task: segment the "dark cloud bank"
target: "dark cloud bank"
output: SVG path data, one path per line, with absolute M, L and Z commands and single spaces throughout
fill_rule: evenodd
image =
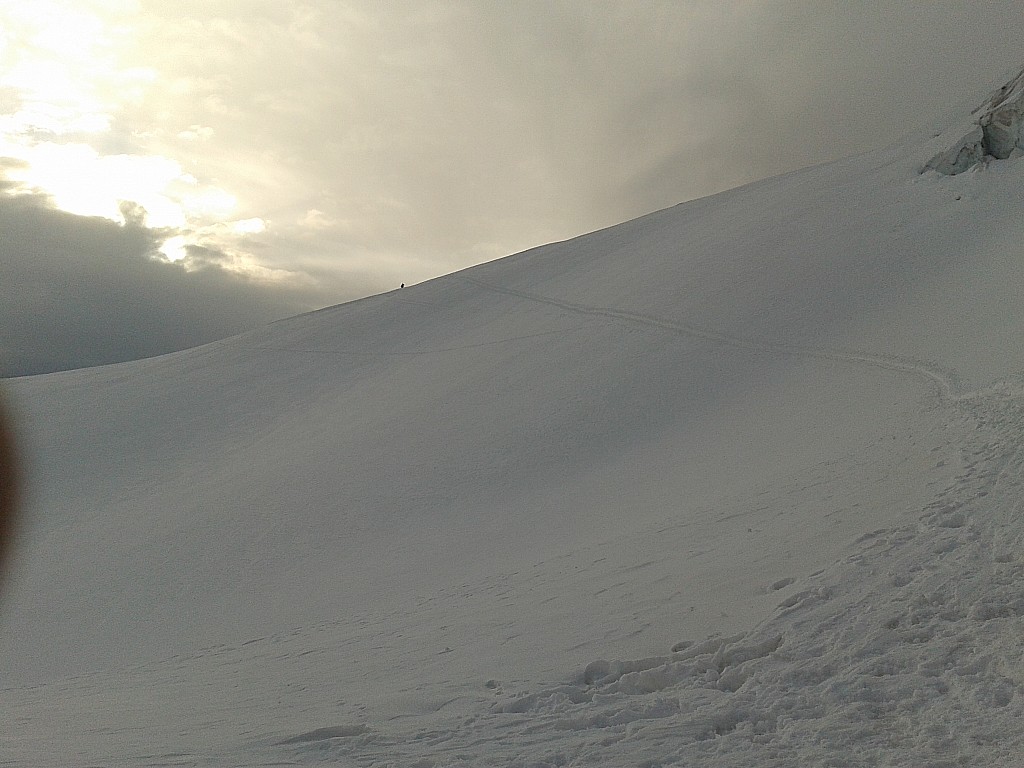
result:
M 154 258 L 158 244 L 157 233 L 138 226 L 122 226 L 104 219 L 80 217 L 52 209 L 45 198 L 28 195 L 0 197 L 0 377 L 14 377 L 111 363 L 157 355 L 202 344 L 329 303 L 328 296 L 251 280 L 211 264 L 195 271 L 186 271 L 181 265 Z

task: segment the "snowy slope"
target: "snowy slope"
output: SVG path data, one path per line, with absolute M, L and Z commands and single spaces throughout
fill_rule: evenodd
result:
M 398 291 L 291 319 L 223 342 L 156 359 L 12 381 L 32 466 L 34 492 L 17 575 L 0 624 L 0 658 L 5 659 L 0 759 L 10 765 L 603 765 L 1010 764 L 1023 745 L 1024 681 L 1017 641 L 1024 626 L 1020 520 L 1024 410 L 1024 262 L 1020 254 L 1024 167 L 1012 154 L 949 176 L 923 168 L 949 147 L 950 136 L 927 134 L 891 148 L 765 181 Z

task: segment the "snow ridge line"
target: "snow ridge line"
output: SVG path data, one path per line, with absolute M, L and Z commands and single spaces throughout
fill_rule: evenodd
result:
M 690 324 L 633 311 L 609 307 L 591 306 L 514 289 L 463 276 L 462 279 L 484 289 L 541 303 L 585 315 L 606 317 L 676 332 L 689 337 L 751 351 L 768 352 L 861 365 L 905 374 L 929 381 L 935 388 L 941 403 L 948 404 L 956 398 L 961 388 L 954 373 L 931 363 L 895 356 L 751 340 L 706 330 Z

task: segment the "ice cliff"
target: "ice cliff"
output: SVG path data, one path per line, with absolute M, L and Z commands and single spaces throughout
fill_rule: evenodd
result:
M 1022 71 L 992 94 L 989 99 L 971 113 L 972 120 L 969 128 L 945 150 L 938 153 L 924 167 L 948 175 L 956 175 L 990 158 L 1001 159 L 1019 155 L 1024 149 L 1024 122 L 1021 117 L 1024 112 L 1024 71 Z M 963 129 L 962 125 L 953 135 L 958 135 Z

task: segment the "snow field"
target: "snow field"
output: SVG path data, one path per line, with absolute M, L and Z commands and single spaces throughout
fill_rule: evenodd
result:
M 959 398 L 953 406 L 956 422 L 943 432 L 965 441 L 949 457 L 949 442 L 932 449 L 936 463 L 954 462 L 956 474 L 934 500 L 906 517 L 901 525 L 866 533 L 843 561 L 808 578 L 797 588 L 782 582 L 776 613 L 751 632 L 679 643 L 663 657 L 590 662 L 573 682 L 513 695 L 498 687 L 493 704 L 449 727 L 392 739 L 382 733 L 362 734 L 357 743 L 338 740 L 290 753 L 301 760 L 346 756 L 364 765 L 392 765 L 377 755 L 401 754 L 409 765 L 721 765 L 907 765 L 1014 765 L 1021 751 L 1018 721 L 1024 714 L 1024 652 L 1019 639 L 1024 608 L 1021 512 L 1024 483 L 1024 452 L 1018 440 L 1024 425 L 1024 389 L 1002 386 Z M 430 748 L 414 750 L 425 739 Z
M 248 766 L 252 765 L 449 766 L 1012 766 L 1020 761 L 1022 706 L 1024 410 L 1024 269 L 1020 254 L 1024 167 L 1011 155 L 945 176 L 923 168 L 962 130 L 769 180 L 388 294 L 298 317 L 202 348 L 135 363 L 12 381 L 9 388 L 20 411 L 33 486 L 18 570 L 0 622 L 1 694 L 0 762 L 12 766 Z

